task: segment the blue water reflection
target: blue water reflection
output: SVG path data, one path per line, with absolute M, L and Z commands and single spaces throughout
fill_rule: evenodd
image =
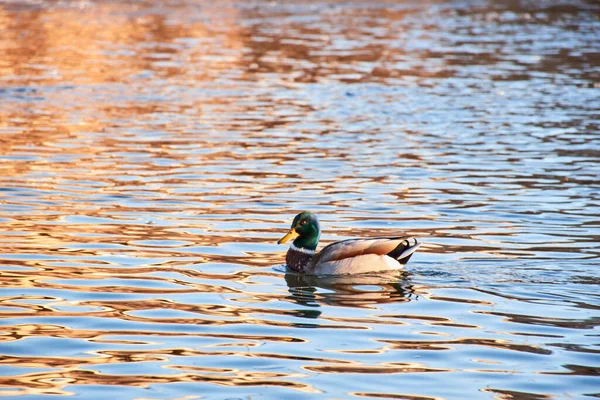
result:
M 546 399 L 597 397 L 600 360 L 598 290 L 600 175 L 598 136 L 598 5 L 583 0 L 566 3 L 464 2 L 422 3 L 333 1 L 298 4 L 283 2 L 3 2 L 0 6 L 0 163 L 2 171 L 0 194 L 0 282 L 0 395 L 31 399 L 78 395 L 83 398 L 235 398 Z M 413 235 L 425 243 L 402 274 L 322 277 L 288 274 L 283 266 L 285 247 L 276 244 L 297 211 L 307 209 L 320 215 L 324 243 L 352 237 Z

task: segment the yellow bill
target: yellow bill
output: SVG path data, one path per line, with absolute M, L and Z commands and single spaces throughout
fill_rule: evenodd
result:
M 277 242 L 279 244 L 281 244 L 289 242 L 291 240 L 293 240 L 299 236 L 299 235 L 293 227 L 288 233 Z

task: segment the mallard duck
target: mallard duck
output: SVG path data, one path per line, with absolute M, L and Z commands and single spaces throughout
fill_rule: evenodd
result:
M 421 244 L 413 237 L 385 237 L 361 239 L 352 239 L 336 242 L 328 245 L 318 252 L 316 250 L 321 231 L 317 216 L 311 212 L 305 211 L 295 216 L 289 231 L 284 237 L 279 240 L 277 244 L 293 241 L 286 255 L 286 262 L 289 270 L 302 273 L 319 275 L 340 274 L 353 274 L 371 272 L 397 270 L 401 269 Z

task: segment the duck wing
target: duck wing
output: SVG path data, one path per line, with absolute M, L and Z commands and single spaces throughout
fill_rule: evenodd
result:
M 412 254 L 420 245 L 415 238 L 409 237 L 386 237 L 382 238 L 360 239 L 350 239 L 333 243 L 325 247 L 317 254 L 313 260 L 314 265 L 355 257 L 366 255 L 377 255 L 381 256 L 386 255 L 396 260 L 402 264 L 406 263 Z

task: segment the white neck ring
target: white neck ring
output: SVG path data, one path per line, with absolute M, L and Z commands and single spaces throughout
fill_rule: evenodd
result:
M 306 254 L 313 255 L 315 254 L 315 250 L 312 250 L 303 248 L 299 248 L 297 247 L 292 243 L 290 247 L 292 250 Z

